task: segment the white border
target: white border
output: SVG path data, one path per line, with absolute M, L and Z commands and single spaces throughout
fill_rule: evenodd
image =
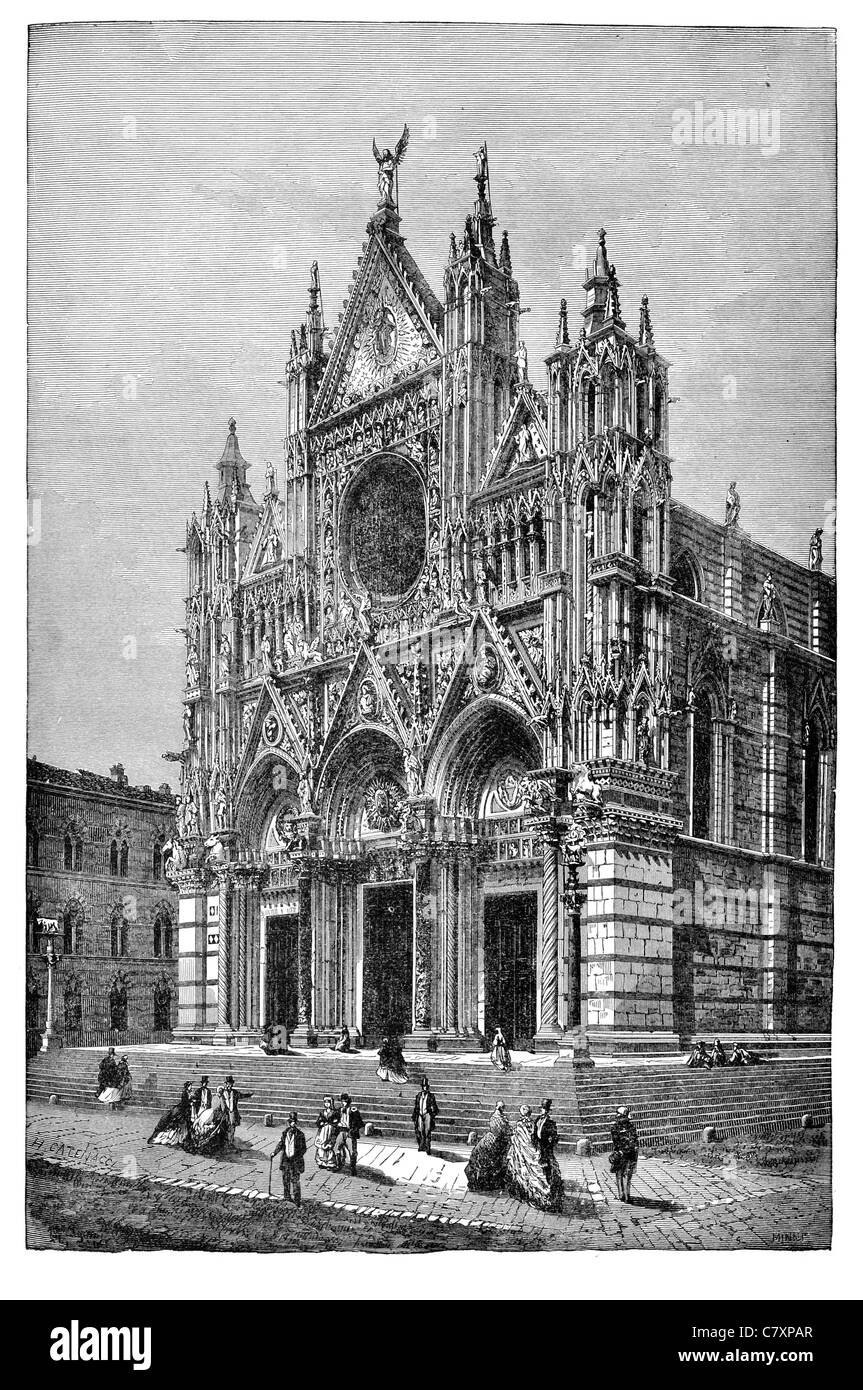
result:
M 860 104 L 857 95 L 861 66 L 860 19 L 852 9 L 808 3 L 730 3 L 696 11 L 700 26 L 838 27 L 840 192 L 839 483 L 840 703 L 836 890 L 837 956 L 834 1017 L 835 1197 L 834 1249 L 829 1252 L 704 1252 L 683 1257 L 677 1252 L 549 1253 L 504 1266 L 508 1279 L 494 1277 L 507 1257 L 489 1254 L 262 1256 L 166 1253 L 115 1255 L 24 1251 L 22 1132 L 24 1093 L 23 1023 L 25 620 L 24 575 L 25 553 L 21 475 L 26 448 L 25 315 L 26 23 L 142 19 L 142 5 L 92 2 L 85 5 L 48 3 L 38 15 L 22 7 L 2 18 L 5 60 L 2 93 L 5 204 L 3 221 L 4 331 L 0 341 L 7 391 L 3 482 L 14 522 L 0 553 L 4 598 L 2 716 L 5 795 L 0 806 L 6 877 L 3 992 L 6 1140 L 0 1152 L 4 1242 L 0 1265 L 0 1295 L 7 1298 L 50 1298 L 58 1308 L 75 1298 L 192 1298 L 230 1289 L 231 1299 L 273 1299 L 289 1288 L 292 1299 L 488 1298 L 504 1287 L 521 1300 L 590 1298 L 845 1299 L 860 1297 L 861 1209 L 855 1193 L 862 1145 L 859 1106 L 861 1058 L 858 996 L 863 970 L 860 927 L 855 910 L 855 791 L 860 784 L 860 712 L 851 710 L 858 653 L 859 574 L 853 518 L 861 499 L 859 441 L 852 412 L 859 391 L 860 253 Z M 523 6 L 440 1 L 416 19 L 515 23 L 524 19 Z M 184 7 L 182 18 L 291 20 L 284 4 L 259 3 L 250 14 L 213 0 Z M 405 4 L 379 3 L 358 7 L 319 1 L 316 19 L 405 20 Z M 596 6 L 534 3 L 530 22 L 592 23 Z M 652 24 L 693 24 L 692 4 L 660 2 L 649 11 Z M 610 2 L 601 13 L 607 25 L 644 23 L 644 7 Z M 753 248 L 753 255 L 769 255 L 767 245 Z M 404 1261 L 411 1260 L 408 1286 Z

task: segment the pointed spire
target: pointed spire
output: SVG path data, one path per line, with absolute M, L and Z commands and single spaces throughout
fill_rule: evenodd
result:
M 506 274 L 511 275 L 512 270 L 511 257 L 508 237 L 508 233 L 505 229 L 502 235 L 500 255 L 500 267 Z
M 560 302 L 560 306 L 556 345 L 558 347 L 570 345 L 570 340 L 568 322 L 567 300 L 564 297 Z
M 458 259 L 458 250 L 454 232 L 450 232 L 450 237 L 449 260 L 453 262 Z
M 472 219 L 469 214 L 465 220 L 465 226 L 462 241 L 462 255 L 476 255 L 476 247 L 473 234 Z
M 648 296 L 644 295 L 641 302 L 639 338 L 640 345 L 652 349 L 654 348 L 654 341 Z
M 309 348 L 313 357 L 319 356 L 322 350 L 324 328 L 321 291 L 318 264 L 316 260 L 311 265 L 309 292 L 309 304 L 307 312 L 307 335 Z
M 592 267 L 588 267 L 584 288 L 587 293 L 587 302 L 583 314 L 588 334 L 600 329 L 606 322 L 611 321 L 622 327 L 626 327 L 620 316 L 619 287 L 614 266 L 609 266 L 606 248 L 606 231 L 601 226 L 598 232 L 598 243 Z
M 238 493 L 241 499 L 251 495 L 246 479 L 248 465 L 240 452 L 236 430 L 237 422 L 232 416 L 228 423 L 228 434 L 222 455 L 217 466 L 219 475 L 218 499 L 222 503 L 232 496 L 232 484 L 236 482 Z M 207 497 L 209 500 L 209 488 L 207 484 Z

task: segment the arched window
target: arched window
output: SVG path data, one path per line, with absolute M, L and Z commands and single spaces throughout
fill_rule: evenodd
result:
M 699 602 L 700 594 L 697 571 L 690 557 L 682 552 L 674 561 L 671 571 L 671 577 L 674 582 L 676 592 L 685 598 Z
M 163 976 L 161 980 L 155 985 L 153 995 L 153 1027 L 155 1032 L 169 1031 L 171 1027 L 171 989 L 167 978 Z
M 584 399 L 584 434 L 588 439 L 596 433 L 596 387 L 593 381 L 589 380 L 586 387 Z
M 39 836 L 38 832 L 34 827 L 28 830 L 27 839 L 27 863 L 28 867 L 35 868 L 39 868 Z
M 110 923 L 110 946 L 111 956 L 117 958 L 128 955 L 128 927 L 122 907 L 118 904 L 113 911 Z
M 656 379 L 654 386 L 654 422 L 653 433 L 656 443 L 661 447 L 664 435 L 665 409 L 664 394 L 662 384 Z
M 129 851 L 127 842 L 124 840 L 120 848 L 119 865 L 119 876 L 127 877 L 129 868 Z
M 109 1006 L 110 1026 L 112 1031 L 119 1032 L 126 1031 L 128 1024 L 128 995 L 125 981 L 118 975 L 113 983 L 109 997 Z
M 82 1025 L 82 989 L 80 977 L 73 974 L 68 978 L 64 987 L 64 1026 L 67 1037 L 80 1032 Z
M 63 914 L 63 950 L 65 955 L 82 954 L 84 947 L 84 928 L 85 916 L 82 903 L 76 899 L 71 899 L 66 905 Z
M 152 868 L 154 880 L 160 880 L 163 876 L 163 853 L 161 841 L 158 839 L 154 842 L 153 851 L 153 855 Z
M 714 752 L 713 712 L 706 692 L 702 691 L 696 698 L 693 714 L 692 781 L 692 833 L 695 838 L 712 839 L 712 795 Z
M 109 872 L 111 876 L 118 877 L 118 848 L 116 840 L 112 840 L 110 847 L 109 862 Z
M 827 859 L 825 828 L 826 823 L 825 802 L 825 778 L 826 740 L 821 721 L 816 718 L 811 721 L 807 727 L 805 743 L 804 768 L 804 855 L 807 862 L 822 863 Z
M 74 844 L 74 872 L 83 872 L 83 842 L 79 837 Z
M 64 852 L 63 863 L 64 871 L 70 872 L 73 871 L 73 843 L 70 835 L 66 834 L 64 838 Z

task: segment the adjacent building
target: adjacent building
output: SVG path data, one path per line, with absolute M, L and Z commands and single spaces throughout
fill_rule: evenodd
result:
M 68 1045 L 169 1040 L 176 1021 L 177 983 L 177 904 L 175 891 L 164 875 L 174 821 L 175 799 L 167 783 L 158 789 L 131 786 L 120 763 L 108 777 L 85 771 L 72 772 L 30 758 L 27 762 L 27 853 L 26 968 L 28 1048 L 36 1051 L 46 1021 L 47 971 L 44 952 L 50 936 L 60 957 L 54 984 L 54 1028 Z

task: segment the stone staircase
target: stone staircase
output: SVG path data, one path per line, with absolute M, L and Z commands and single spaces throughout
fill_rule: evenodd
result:
M 469 1130 L 483 1131 L 497 1101 L 504 1101 L 512 1117 L 524 1103 L 536 1111 L 545 1097 L 551 1097 L 564 1150 L 586 1136 L 599 1153 L 609 1148 L 608 1131 L 618 1105 L 629 1104 L 644 1147 L 684 1144 L 697 1139 L 706 1125 L 715 1124 L 719 1136 L 796 1128 L 807 1112 L 819 1123 L 830 1119 L 830 1061 L 827 1057 L 784 1056 L 756 1068 L 690 1072 L 681 1059 L 649 1065 L 618 1065 L 573 1071 L 569 1064 L 517 1066 L 510 1074 L 496 1073 L 487 1061 L 458 1062 L 437 1056 L 407 1057 L 407 1084 L 382 1083 L 376 1075 L 376 1059 L 367 1055 L 338 1055 L 325 1051 L 267 1057 L 258 1050 L 170 1045 L 126 1048 L 133 1084 L 133 1104 L 161 1112 L 176 1101 L 186 1079 L 198 1084 L 204 1073 L 215 1087 L 230 1070 L 238 1090 L 254 1094 L 240 1105 L 245 1118 L 261 1123 L 269 1111 L 279 1123 L 289 1109 L 297 1110 L 302 1127 L 312 1129 L 324 1095 L 349 1091 L 367 1121 L 389 1138 L 413 1141 L 412 1109 L 421 1074 L 427 1074 L 440 1108 L 436 1134 L 437 1148 L 464 1141 Z M 44 1102 L 53 1094 L 69 1106 L 93 1106 L 100 1049 L 72 1048 L 31 1058 L 27 1071 L 27 1096 Z

